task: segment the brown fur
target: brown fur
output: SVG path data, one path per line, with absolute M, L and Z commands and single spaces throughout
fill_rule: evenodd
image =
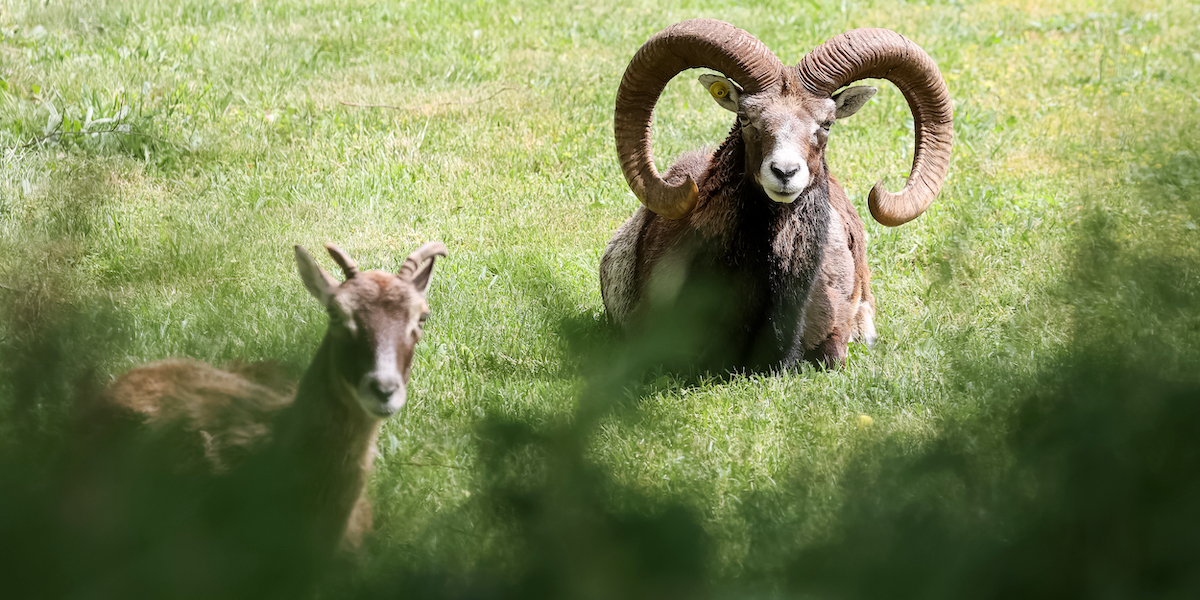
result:
M 118 378 L 105 392 L 104 399 L 109 406 L 139 415 L 146 426 L 152 429 L 181 426 L 194 443 L 200 444 L 209 467 L 213 473 L 222 473 L 237 465 L 268 436 L 270 421 L 278 411 L 291 403 L 290 389 L 267 387 L 235 372 L 219 369 L 205 363 L 189 359 L 169 359 L 135 368 Z
M 830 366 L 843 364 L 847 356 L 847 348 L 850 341 L 864 337 L 864 319 L 874 314 L 874 298 L 870 290 L 870 271 L 866 261 L 864 226 L 858 214 L 844 191 L 834 178 L 830 176 L 830 202 L 836 217 L 830 224 L 838 232 L 831 231 L 822 259 L 821 279 L 812 293 L 806 314 L 805 339 L 806 359 Z
M 327 339 L 319 351 L 296 395 L 284 395 L 244 376 L 266 374 L 256 367 L 238 364 L 235 372 L 190 359 L 168 359 L 130 370 L 111 384 L 103 397 L 108 406 L 137 414 L 148 429 L 180 428 L 202 450 L 210 474 L 223 474 L 242 465 L 253 453 L 271 450 L 295 457 L 297 463 L 306 465 L 310 482 L 302 485 L 310 490 L 308 514 L 318 516 L 310 524 L 313 530 L 310 538 L 317 546 L 332 548 L 339 542 L 347 549 L 356 549 L 372 526 L 371 505 L 363 492 L 375 455 L 375 440 L 381 421 L 362 414 L 350 389 L 335 380 L 335 359 Z M 280 389 L 289 393 L 290 384 Z
M 745 224 L 748 202 L 769 203 L 754 180 L 770 137 L 762 134 L 774 125 L 769 122 L 756 127 L 735 127 L 717 152 L 700 151 L 685 153 L 666 172 L 663 179 L 673 185 L 690 176 L 698 184 L 699 196 L 695 209 L 684 220 L 665 219 L 643 208 L 618 231 L 602 259 L 600 269 L 602 298 L 619 324 L 630 328 L 659 296 L 669 296 L 679 289 L 678 278 L 664 277 L 660 274 L 687 263 L 694 249 L 688 250 L 689 235 L 698 237 L 705 248 L 731 246 Z M 815 277 L 803 307 L 802 345 L 788 353 L 801 352 L 804 359 L 832 366 L 843 364 L 848 354 L 847 345 L 854 339 L 873 341 L 874 296 L 870 291 L 870 272 L 866 261 L 864 224 L 842 187 L 829 175 L 824 160 L 824 133 L 819 132 L 819 146 L 807 149 L 806 161 L 816 187 L 821 180 L 827 187 L 827 213 L 800 218 L 795 215 L 803 201 L 777 206 L 776 234 L 766 250 L 788 267 L 787 271 L 801 277 Z M 832 118 L 827 103 L 810 98 L 791 98 L 782 103 L 784 111 L 810 111 L 821 119 Z M 622 273 L 615 258 L 627 242 L 636 257 L 630 274 Z M 759 111 L 774 120 L 781 107 Z
M 364 412 L 359 406 L 354 391 L 342 381 L 338 364 L 341 360 L 334 348 L 336 343 L 328 333 L 303 380 L 289 414 L 282 415 L 275 441 L 279 452 L 294 458 L 294 463 L 302 468 L 299 502 L 306 517 L 311 547 L 330 551 L 340 544 L 344 549 L 356 549 L 372 526 L 370 502 L 365 495 L 366 483 L 376 455 L 376 439 L 382 420 Z
M 433 253 L 421 255 L 428 266 L 415 273 L 403 270 L 401 276 L 375 271 L 358 272 L 352 261 L 333 246 L 329 251 L 350 277 L 340 285 L 297 247 L 297 257 L 306 286 L 331 314 L 328 332 L 297 388 L 274 363 L 237 363 L 224 370 L 192 359 L 170 359 L 135 368 L 115 380 L 102 395 L 101 408 L 131 415 L 147 429 L 186 437 L 177 443 L 203 454 L 203 470 L 208 476 L 230 474 L 236 479 L 240 466 L 249 469 L 242 477 L 260 477 L 265 470 L 280 483 L 279 499 L 296 519 L 297 537 L 319 559 L 341 546 L 356 548 L 372 527 L 371 507 L 364 492 L 376 453 L 376 437 L 383 419 L 403 404 L 415 346 L 421 336 L 420 320 L 428 311 L 424 293 L 429 280 Z

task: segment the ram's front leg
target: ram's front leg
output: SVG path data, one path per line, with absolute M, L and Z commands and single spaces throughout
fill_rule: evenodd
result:
M 823 340 L 814 347 L 806 350 L 804 354 L 804 360 L 825 368 L 843 367 L 848 357 L 848 346 L 850 339 L 848 333 L 839 328 L 832 332 Z

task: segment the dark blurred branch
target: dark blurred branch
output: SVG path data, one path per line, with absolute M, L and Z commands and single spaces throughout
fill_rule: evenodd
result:
M 413 461 L 406 461 L 401 464 L 409 465 L 407 466 L 423 467 L 444 468 L 462 470 L 469 470 L 465 467 L 453 465 L 437 463 L 420 463 Z
M 179 149 L 179 145 L 163 138 L 152 135 L 139 132 L 127 131 L 111 130 L 68 132 L 56 132 L 43 136 L 37 137 L 22 145 L 22 148 L 30 148 L 41 145 L 53 138 L 60 138 L 66 136 L 91 136 L 103 134 L 113 134 L 150 139 Z

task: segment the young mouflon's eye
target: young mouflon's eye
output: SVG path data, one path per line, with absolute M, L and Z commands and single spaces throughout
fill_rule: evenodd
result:
M 357 334 L 358 327 L 353 317 L 337 306 L 332 306 L 327 309 L 330 327 L 347 333 L 352 336 Z
M 418 321 L 418 326 L 423 327 L 431 313 L 425 312 L 420 315 Z
M 833 120 L 829 120 L 820 124 L 820 127 L 827 132 L 830 130 L 834 122 Z

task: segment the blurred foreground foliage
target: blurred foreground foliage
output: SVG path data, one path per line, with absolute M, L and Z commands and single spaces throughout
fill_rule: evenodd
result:
M 1200 505 L 1200 443 L 1194 435 L 1200 412 L 1200 250 L 1195 229 L 1171 224 L 1129 236 L 1128 206 L 1149 206 L 1175 214 L 1193 214 L 1200 205 L 1200 163 L 1187 151 L 1164 160 L 1166 167 L 1144 174 L 1134 198 L 1093 198 L 1076 232 L 1073 274 L 1058 289 L 1072 319 L 1072 338 L 1032 377 L 998 362 L 962 363 L 948 376 L 962 396 L 992 398 L 984 413 L 949 420 L 935 439 L 918 447 L 904 434 L 864 435 L 840 481 L 844 502 L 821 539 L 802 539 L 798 532 L 811 513 L 801 465 L 794 480 L 743 499 L 742 515 L 756 533 L 743 573 L 727 581 L 708 571 L 705 554 L 713 547 L 697 517 L 684 507 L 621 488 L 586 458 L 585 446 L 596 412 L 626 410 L 626 404 L 606 399 L 627 397 L 643 378 L 617 357 L 588 362 L 611 365 L 592 374 L 575 420 L 548 433 L 517 423 L 487 423 L 480 432 L 488 459 L 480 468 L 482 503 L 511 530 L 509 554 L 471 573 L 439 574 L 380 553 L 352 584 L 338 587 L 348 597 L 497 598 L 687 598 L 710 597 L 851 598 L 1073 597 L 1193 597 L 1200 589 L 1200 519 L 1193 508 Z
M 278 1 L 249 3 L 16 0 L 0 5 L 0 255 L 0 580 L 5 598 L 390 598 L 1196 596 L 1195 443 L 1190 440 L 1196 385 L 1200 199 L 1195 93 L 1200 53 L 1193 30 L 1200 5 L 1186 2 L 947 3 L 809 2 L 787 7 L 748 3 L 435 3 Z M 650 368 L 678 339 L 625 348 L 602 329 L 594 266 L 606 239 L 636 204 L 622 183 L 611 144 L 612 92 L 630 53 L 654 31 L 686 16 L 719 16 L 752 31 L 788 61 L 846 28 L 884 25 L 912 36 L 937 59 L 955 99 L 955 163 L 937 206 L 910 227 L 892 230 L 867 222 L 885 321 L 883 344 L 841 372 L 688 380 Z M 383 265 L 427 239 L 443 239 L 454 250 L 435 287 L 435 322 L 419 351 L 411 405 L 385 427 L 373 490 L 378 521 L 371 547 L 349 560 L 321 566 L 291 536 L 285 480 L 268 461 L 212 481 L 187 473 L 195 456 L 120 419 L 104 423 L 90 404 L 109 374 L 151 357 L 186 354 L 208 359 L 270 357 L 299 374 L 320 329 L 284 257 L 291 243 L 336 240 L 366 264 Z M 885 85 L 869 110 L 840 125 L 829 163 L 850 182 L 907 166 L 912 133 L 902 96 Z M 656 134 L 662 158 L 721 138 L 731 119 L 683 77 L 664 93 Z M 859 411 L 875 416 L 875 427 L 854 427 Z
M 274 493 L 271 471 L 232 474 L 215 484 L 185 476 L 167 438 L 148 439 L 119 426 L 101 434 L 88 404 L 100 389 L 88 366 L 122 343 L 121 315 L 55 299 L 53 284 L 5 293 L 0 519 L 5 587 L 17 597 L 297 597 L 313 591 L 328 598 L 701 598 L 705 597 L 938 598 L 983 597 L 1193 597 L 1200 588 L 1200 479 L 1200 446 L 1195 435 L 1200 406 L 1200 262 L 1193 228 L 1166 228 L 1131 237 L 1112 201 L 1094 202 L 1077 230 L 1074 273 L 1060 288 L 1072 319 L 1073 337 L 1034 377 L 1010 371 L 1003 363 L 962 364 L 949 377 L 962 395 L 988 393 L 992 404 L 982 414 L 947 422 L 935 440 L 915 447 L 901 435 L 864 433 L 840 482 L 845 499 L 824 536 L 805 540 L 795 533 L 806 518 L 804 480 L 784 481 L 743 501 L 742 515 L 757 531 L 744 571 L 730 579 L 711 572 L 711 541 L 698 516 L 685 506 L 624 487 L 587 456 L 588 440 L 599 418 L 627 408 L 646 379 L 621 346 L 596 341 L 593 331 L 566 322 L 562 327 L 590 370 L 573 419 L 539 426 L 493 415 L 480 419 L 472 513 L 492 521 L 491 557 L 467 566 L 378 542 L 365 555 L 319 569 L 308 563 L 286 531 L 287 498 Z M 1194 216 L 1200 199 L 1200 162 L 1183 152 L 1145 176 L 1131 202 Z

